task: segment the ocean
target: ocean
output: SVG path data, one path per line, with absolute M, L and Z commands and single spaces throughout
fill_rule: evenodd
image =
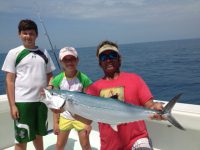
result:
M 132 72 L 140 75 L 146 82 L 153 94 L 155 99 L 168 101 L 177 94 L 183 93 L 182 97 L 181 97 L 179 102 L 184 103 L 196 104 L 199 105 L 200 103 L 200 39 L 189 39 L 185 40 L 173 40 L 169 41 L 149 42 L 144 43 L 122 44 L 118 46 L 122 55 L 122 64 L 121 71 Z M 78 66 L 79 70 L 85 73 L 94 81 L 103 76 L 103 73 L 99 66 L 95 55 L 96 53 L 96 47 L 85 47 L 81 48 L 77 48 L 79 55 L 80 61 Z M 5 94 L 5 73 L 0 70 L 0 94 Z M 5 53 L 0 53 L 0 66 L 1 68 L 6 55 Z M 51 50 L 50 54 L 56 65 L 57 65 L 55 58 Z M 59 72 L 59 68 L 53 73 L 56 74 Z M 56 55 L 58 55 L 59 50 L 56 50 Z

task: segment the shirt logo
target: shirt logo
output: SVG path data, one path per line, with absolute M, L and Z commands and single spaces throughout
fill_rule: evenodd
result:
M 114 88 L 110 88 L 102 89 L 100 92 L 100 97 L 108 98 L 112 98 L 117 99 L 123 101 L 124 101 L 124 87 L 112 87 Z
M 36 55 L 34 54 L 33 53 L 32 58 L 36 58 Z
M 21 139 L 25 138 L 25 131 L 24 130 L 20 130 L 19 133 L 16 133 L 16 137 L 20 137 Z

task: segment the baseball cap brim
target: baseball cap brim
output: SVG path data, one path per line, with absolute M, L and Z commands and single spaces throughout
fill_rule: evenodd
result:
M 62 60 L 65 56 L 70 55 L 71 55 L 77 58 L 78 56 L 78 54 L 75 48 L 71 47 L 65 47 L 61 49 L 59 55 L 59 59 Z

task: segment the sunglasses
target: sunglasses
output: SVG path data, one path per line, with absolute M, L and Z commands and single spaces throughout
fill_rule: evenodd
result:
M 112 60 L 119 58 L 118 57 L 118 53 L 116 52 L 111 52 L 107 54 L 103 53 L 102 52 L 99 56 L 99 60 L 102 61 L 106 61 L 107 59 Z

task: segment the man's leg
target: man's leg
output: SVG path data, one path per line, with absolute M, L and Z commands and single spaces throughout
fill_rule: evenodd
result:
M 150 139 L 146 138 L 140 138 L 142 139 L 138 139 L 133 145 L 132 150 L 153 150 L 153 149 Z

